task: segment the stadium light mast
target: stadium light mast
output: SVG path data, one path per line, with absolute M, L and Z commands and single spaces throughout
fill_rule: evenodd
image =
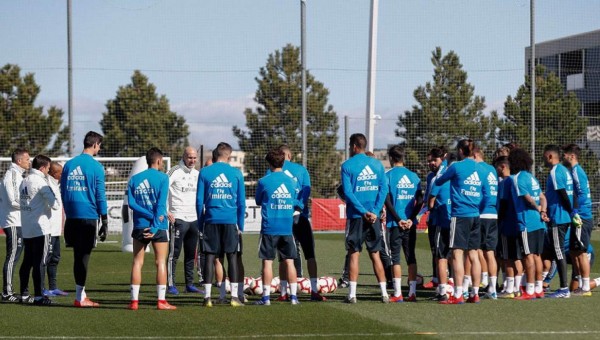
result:
M 368 142 L 368 150 L 372 152 L 374 148 L 374 133 L 375 99 L 376 67 L 377 45 L 378 8 L 379 0 L 371 0 L 370 17 L 369 44 L 368 69 L 367 90 L 366 130 L 366 135 Z
M 72 93 L 72 33 L 71 14 L 72 8 L 71 4 L 71 0 L 67 0 L 67 41 L 68 63 L 68 125 L 69 129 L 68 150 L 68 155 L 73 156 L 74 143 L 73 142 L 73 126 Z
M 530 68 L 531 104 L 531 153 L 533 161 L 532 169 L 532 173 L 535 177 L 536 164 L 535 159 L 536 159 L 535 140 L 535 131 L 536 127 L 535 120 L 535 110 L 536 88 L 536 70 L 535 55 L 536 57 L 535 48 L 535 0 L 530 0 L 530 47 L 531 45 Z
M 307 168 L 307 109 L 306 86 L 306 0 L 301 0 L 301 61 L 302 93 L 301 101 L 302 118 L 302 165 Z

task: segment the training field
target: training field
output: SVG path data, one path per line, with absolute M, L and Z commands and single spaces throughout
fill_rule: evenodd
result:
M 115 243 L 101 243 L 92 255 L 87 289 L 88 295 L 103 306 L 98 309 L 73 309 L 72 251 L 64 248 L 59 269 L 59 287 L 71 291 L 70 297 L 54 298 L 60 305 L 56 307 L 40 307 L 6 304 L 0 306 L 0 337 L 13 338 L 85 338 L 92 339 L 137 338 L 141 339 L 171 337 L 176 338 L 234 339 L 238 338 L 381 338 L 414 337 L 437 338 L 561 338 L 600 338 L 600 324 L 597 320 L 600 291 L 590 298 L 581 297 L 564 300 L 513 301 L 505 300 L 492 301 L 484 300 L 478 305 L 457 305 L 443 306 L 427 300 L 434 292 L 418 290 L 419 303 L 383 304 L 379 302 L 379 291 L 366 254 L 361 255 L 361 274 L 358 290 L 358 305 L 348 305 L 341 302 L 348 289 L 339 289 L 333 294 L 328 295 L 329 301 L 324 303 L 311 303 L 306 295 L 300 295 L 301 304 L 297 306 L 275 302 L 269 307 L 247 305 L 241 308 L 216 305 L 210 309 L 201 307 L 201 296 L 186 294 L 167 298 L 179 309 L 175 311 L 156 311 L 155 306 L 156 295 L 152 254 L 147 254 L 142 289 L 140 293 L 140 311 L 130 311 L 126 309 L 129 298 L 129 282 L 131 254 L 120 252 L 120 239 L 115 236 L 109 239 Z M 342 234 L 319 234 L 315 237 L 320 275 L 339 276 L 344 256 Z M 244 235 L 246 276 L 260 277 L 257 253 L 257 235 Z M 422 273 L 430 276 L 430 262 L 426 234 L 419 234 L 417 254 Z M 597 232 L 593 236 L 593 245 L 600 250 L 600 241 Z M 600 276 L 597 263 L 592 269 L 592 277 Z M 5 255 L 3 238 L 0 242 L 0 254 Z M 219 293 L 213 287 L 213 297 Z M 178 279 L 184 276 L 178 272 Z M 408 282 L 404 276 L 403 285 Z M 182 290 L 182 282 L 177 286 Z M 251 296 L 251 301 L 258 299 Z

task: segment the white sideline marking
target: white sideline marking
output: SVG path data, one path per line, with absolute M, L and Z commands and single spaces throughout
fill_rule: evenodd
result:
M 505 332 L 501 331 L 445 332 L 422 331 L 390 333 L 341 333 L 319 334 L 269 334 L 229 336 L 169 336 L 169 338 L 176 339 L 247 339 L 270 337 L 305 338 L 314 337 L 331 337 L 366 336 L 391 337 L 417 335 L 444 335 L 448 336 L 465 335 L 583 335 L 600 334 L 600 330 L 596 331 L 515 331 Z M 150 336 L 146 337 L 142 336 L 91 336 L 86 337 L 76 336 L 45 336 L 41 337 L 23 336 L 0 336 L 0 338 L 7 339 L 164 339 L 164 336 Z

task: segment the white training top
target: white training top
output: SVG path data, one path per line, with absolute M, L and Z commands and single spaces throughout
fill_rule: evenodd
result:
M 11 163 L 10 167 L 6 172 L 0 186 L 0 226 L 4 228 L 9 227 L 17 227 L 21 226 L 21 224 L 19 190 L 21 184 L 25 173 L 25 170 L 15 163 Z
M 21 182 L 20 192 L 21 212 L 22 232 L 23 238 L 31 238 L 49 234 L 51 229 L 50 220 L 52 214 L 51 210 L 58 210 L 62 208 L 53 191 L 50 187 L 44 173 L 36 169 L 31 169 L 30 175 Z
M 178 164 L 172 167 L 168 173 L 169 177 L 169 188 L 168 211 L 176 218 L 188 222 L 192 222 L 197 220 L 196 205 L 196 196 L 199 171 L 194 168 L 191 169 L 186 166 L 182 160 Z
M 62 200 L 60 194 L 60 184 L 57 180 L 50 176 L 47 176 L 47 180 L 49 185 L 53 192 L 61 208 L 51 211 L 50 224 L 51 225 L 50 234 L 52 237 L 61 236 L 63 227 L 63 215 Z

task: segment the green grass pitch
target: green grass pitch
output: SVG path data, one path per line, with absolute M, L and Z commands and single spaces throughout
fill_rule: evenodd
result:
M 503 300 L 494 301 L 484 300 L 478 305 L 442 306 L 427 300 L 434 292 L 418 290 L 419 303 L 383 304 L 379 302 L 379 291 L 366 252 L 361 257 L 361 273 L 358 290 L 358 305 L 348 305 L 341 302 L 348 289 L 340 289 L 326 297 L 330 300 L 322 304 L 310 302 L 307 295 L 300 294 L 301 305 L 297 306 L 273 301 L 270 307 L 248 305 L 240 308 L 218 305 L 210 309 L 201 307 L 201 296 L 183 293 L 175 297 L 168 297 L 169 302 L 179 307 L 176 311 L 156 311 L 155 306 L 156 299 L 153 254 L 147 254 L 142 287 L 140 294 L 140 311 L 126 310 L 129 298 L 129 278 L 132 255 L 120 251 L 120 237 L 112 236 L 109 243 L 100 244 L 92 255 L 87 287 L 88 296 L 102 305 L 97 309 L 77 309 L 72 307 L 74 283 L 72 276 L 72 251 L 64 247 L 59 269 L 58 286 L 69 291 L 69 297 L 54 298 L 60 305 L 56 307 L 39 307 L 5 303 L 0 306 L 0 337 L 19 338 L 77 338 L 100 339 L 125 338 L 203 338 L 207 339 L 252 338 L 342 338 L 346 339 L 415 337 L 436 338 L 596 338 L 600 337 L 600 324 L 596 317 L 600 300 L 600 291 L 589 298 L 573 298 L 566 300 L 511 301 Z M 338 277 L 343 263 L 344 255 L 342 234 L 316 234 L 316 245 L 320 276 Z M 244 235 L 246 275 L 255 277 L 260 276 L 257 252 L 257 234 Z M 426 234 L 418 234 L 417 255 L 421 274 L 430 275 L 430 261 Z M 600 250 L 600 241 L 597 232 L 593 236 L 593 245 Z M 597 263 L 592 269 L 592 277 L 600 276 Z M 3 239 L 0 243 L 0 254 L 5 255 Z M 178 278 L 183 277 L 180 264 Z M 213 287 L 213 296 L 219 293 Z M 403 291 L 406 296 L 407 289 L 404 285 Z M 258 299 L 250 295 L 250 301 Z

